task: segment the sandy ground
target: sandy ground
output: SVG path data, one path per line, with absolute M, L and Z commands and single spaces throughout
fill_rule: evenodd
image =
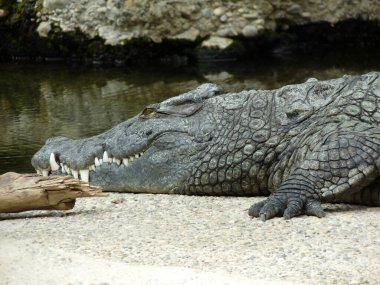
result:
M 380 284 L 380 208 L 343 205 L 325 205 L 327 216 L 321 219 L 303 216 L 288 221 L 278 218 L 265 222 L 249 218 L 246 212 L 250 205 L 263 198 L 213 197 L 181 196 L 177 195 L 123 194 L 111 193 L 108 197 L 80 199 L 74 209 L 66 212 L 48 211 L 38 211 L 15 214 L 0 214 L 0 284 L 96 284 L 100 285 L 115 284 L 272 284 Z

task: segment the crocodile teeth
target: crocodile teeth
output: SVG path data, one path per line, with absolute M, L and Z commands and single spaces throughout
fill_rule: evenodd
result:
M 103 161 L 104 163 L 109 162 L 109 159 L 107 151 L 104 151 L 103 156 Z
M 80 179 L 85 182 L 89 182 L 89 170 L 79 170 L 80 174 Z
M 96 171 L 96 166 L 95 165 L 91 165 L 90 167 L 89 165 L 89 170 Z
M 139 158 L 139 154 L 135 154 L 135 158 Z
M 49 170 L 47 169 L 42 169 L 42 175 L 44 176 L 48 176 L 49 172 Z
M 71 172 L 70 168 L 66 165 L 64 165 L 65 170 L 67 174 L 70 174 Z
M 55 156 L 53 152 L 50 155 L 50 166 L 52 171 L 55 171 L 59 169 L 60 168 L 58 163 L 55 160 Z
M 133 161 L 134 159 L 134 157 L 130 157 L 129 160 L 129 161 Z
M 99 159 L 100 166 L 101 165 L 103 164 L 103 159 Z
M 101 164 L 98 158 L 99 157 L 95 157 L 95 161 L 94 162 L 96 167 L 100 166 Z
M 123 158 L 123 163 L 126 167 L 129 163 L 129 162 L 128 158 Z
M 121 160 L 116 158 L 113 158 L 113 162 L 117 164 L 118 165 L 122 164 L 121 163 Z
M 63 164 L 64 163 L 60 163 L 61 169 L 61 171 L 64 175 L 66 172 L 66 170 Z
M 71 169 L 72 174 L 75 179 L 78 179 L 79 175 L 78 171 L 73 169 Z
M 42 171 L 40 169 L 36 169 L 37 174 L 42 175 Z

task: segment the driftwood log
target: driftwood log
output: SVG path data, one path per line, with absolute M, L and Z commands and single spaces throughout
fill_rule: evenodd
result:
M 12 213 L 33 210 L 68 210 L 74 207 L 76 198 L 85 197 L 96 197 L 107 196 L 102 192 L 100 187 L 90 186 L 89 184 L 69 176 L 53 176 L 45 177 L 34 174 L 21 174 L 11 172 L 0 175 L 0 213 Z

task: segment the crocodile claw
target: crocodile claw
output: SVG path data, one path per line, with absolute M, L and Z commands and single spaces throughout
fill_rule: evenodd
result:
M 248 214 L 253 217 L 257 217 L 261 219 L 259 220 L 265 221 L 272 218 L 276 216 L 282 216 L 286 219 L 290 219 L 296 216 L 303 214 L 319 217 L 320 218 L 325 216 L 325 212 L 324 212 L 320 201 L 305 198 L 300 196 L 296 197 L 283 194 L 279 193 L 274 193 L 267 199 L 257 203 L 253 204 L 249 209 Z

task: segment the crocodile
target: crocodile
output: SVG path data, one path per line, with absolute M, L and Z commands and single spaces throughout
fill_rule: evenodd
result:
M 247 213 L 264 221 L 277 216 L 282 216 L 287 219 L 303 214 L 321 217 L 325 214 L 321 203 L 351 203 L 380 206 L 380 73 L 372 72 L 359 76 L 344 76 L 340 78 L 322 81 L 312 78 L 301 84 L 288 85 L 275 90 L 248 90 L 236 93 L 227 93 L 218 85 L 206 83 L 191 91 L 168 99 L 160 103 L 148 105 L 137 115 L 101 134 L 89 138 L 73 139 L 62 137 L 49 138 L 44 145 L 32 158 L 32 164 L 38 173 L 46 176 L 51 174 L 70 175 L 101 187 L 107 191 L 146 193 L 166 193 L 194 195 L 267 196 L 263 201 L 253 204 Z

